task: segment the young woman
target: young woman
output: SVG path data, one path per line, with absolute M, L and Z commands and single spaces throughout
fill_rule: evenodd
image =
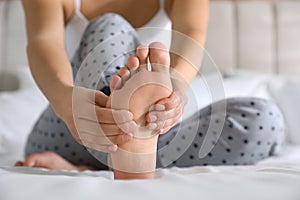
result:
M 32 73 L 38 85 L 51 104 L 44 112 L 34 127 L 28 139 L 26 150 L 26 160 L 15 164 L 19 166 L 40 167 L 51 169 L 109 169 L 100 161 L 107 160 L 105 152 L 110 152 L 110 166 L 114 168 L 115 178 L 123 179 L 132 178 L 150 178 L 154 176 L 155 162 L 157 167 L 233 164 L 252 164 L 273 154 L 283 137 L 283 121 L 280 111 L 274 103 L 262 99 L 252 98 L 242 98 L 228 99 L 225 112 L 217 105 L 224 105 L 225 100 L 213 104 L 195 113 L 191 118 L 178 124 L 186 101 L 185 90 L 198 72 L 187 58 L 194 58 L 193 54 L 201 52 L 191 42 L 204 46 L 208 16 L 208 0 L 124 0 L 57 0 L 53 1 L 43 0 L 23 0 L 26 15 L 28 38 L 28 56 Z M 168 53 L 166 46 L 156 41 L 168 27 L 173 30 L 171 49 L 177 49 L 179 53 Z M 220 119 L 226 116 L 225 123 L 219 135 L 208 127 L 210 118 L 214 120 L 213 126 L 219 126 Z M 156 147 L 162 148 L 168 145 L 176 135 L 180 135 L 180 141 L 176 139 L 172 149 L 156 156 Z M 200 158 L 199 153 L 200 147 L 208 134 L 215 135 L 206 140 L 211 151 Z M 150 34 L 139 34 L 140 27 L 145 28 L 142 32 L 149 30 Z M 194 136 L 186 146 L 184 141 L 192 135 Z M 151 64 L 151 72 L 147 68 L 148 60 Z M 183 39 L 179 36 L 184 35 L 187 39 Z M 152 33 L 151 27 L 156 27 Z M 141 129 L 141 125 L 147 128 Z

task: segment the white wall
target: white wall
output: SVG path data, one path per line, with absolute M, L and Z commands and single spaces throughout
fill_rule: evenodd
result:
M 2 53 L 3 47 L 3 30 L 4 30 L 3 26 L 3 22 L 4 6 L 4 2 L 2 1 L 0 1 L 0 72 L 3 67 L 3 51 Z
M 300 1 L 296 2 L 291 2 L 281 1 L 276 5 L 276 10 L 278 14 L 278 20 L 277 24 L 278 30 L 278 62 L 279 72 L 282 74 L 300 74 L 300 5 Z
M 7 30 L 9 33 L 7 39 L 7 48 L 6 46 L 7 54 L 7 60 L 6 69 L 11 70 L 13 70 L 23 65 L 28 65 L 26 51 L 26 35 L 25 22 L 24 13 L 21 2 L 20 0 L 12 0 L 8 5 L 7 10 L 8 8 L 8 25 Z
M 272 1 L 253 0 L 237 1 L 224 0 L 220 1 L 210 1 L 210 23 L 208 27 L 208 35 L 206 48 L 222 72 L 231 71 L 238 69 L 249 69 L 261 72 L 277 72 L 290 75 L 300 74 L 300 45 L 299 41 L 300 29 L 300 0 Z M 6 69 L 13 70 L 21 66 L 27 65 L 25 23 L 24 14 L 20 0 L 10 0 L 8 7 L 9 18 L 7 30 L 9 33 L 6 43 L 7 62 Z M 211 63 L 206 57 L 204 64 L 210 67 Z M 2 12 L 0 7 L 0 21 Z M 0 1 L 0 5 L 4 3 Z

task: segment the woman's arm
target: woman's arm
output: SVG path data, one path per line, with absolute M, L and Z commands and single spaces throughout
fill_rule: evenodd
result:
M 170 52 L 171 56 L 171 74 L 174 93 L 169 97 L 156 103 L 160 105 L 164 105 L 165 110 L 156 110 L 149 112 L 146 118 L 148 126 L 152 123 L 157 124 L 157 129 L 159 134 L 166 133 L 171 128 L 178 123 L 183 111 L 183 108 L 187 101 L 187 98 L 185 94 L 186 89 L 197 74 L 201 65 L 204 51 L 203 50 L 205 42 L 207 25 L 208 21 L 209 4 L 208 0 L 185 0 L 187 1 L 179 0 L 170 1 L 167 10 L 172 21 L 173 27 L 172 40 Z M 150 115 L 156 116 L 157 121 L 151 121 Z M 174 122 L 169 126 L 165 126 L 166 122 Z M 161 106 L 157 107 L 161 109 Z
M 65 21 L 63 1 L 57 0 L 22 0 L 26 15 L 28 42 L 27 52 L 31 71 L 37 84 L 49 101 L 56 114 L 65 122 L 77 142 L 91 148 L 101 151 L 115 151 L 117 148 L 116 144 L 123 144 L 131 140 L 130 133 L 132 133 L 134 127 L 133 116 L 129 111 L 123 110 L 113 110 L 105 107 L 108 97 L 100 91 L 77 87 L 74 86 L 73 81 L 72 69 L 66 53 L 64 39 L 64 25 Z M 96 144 L 90 143 L 97 140 Z M 122 123 L 122 130 L 119 128 Z
M 186 83 L 189 84 L 193 79 L 198 72 L 202 60 L 200 59 L 203 55 L 203 49 L 205 44 L 207 24 L 208 24 L 209 2 L 208 0 L 189 0 L 185 1 L 179 0 L 174 0 L 172 7 L 170 11 L 170 17 L 172 21 L 173 26 L 172 28 L 174 32 L 172 37 L 171 56 L 171 66 L 176 72 L 180 74 Z M 181 55 L 175 55 L 175 53 L 179 53 Z
M 71 109 L 68 105 L 71 101 L 70 89 L 73 85 L 73 79 L 71 66 L 66 53 L 64 43 L 64 15 L 62 1 L 55 0 L 51 1 L 47 0 L 23 0 L 23 5 L 26 15 L 26 21 L 28 42 L 27 51 L 30 68 L 34 78 L 39 87 L 47 98 L 59 117 L 63 117 L 61 112 L 63 107 L 65 110 L 66 108 Z

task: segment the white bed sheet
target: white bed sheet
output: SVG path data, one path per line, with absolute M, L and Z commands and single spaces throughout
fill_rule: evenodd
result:
M 87 171 L 83 172 L 51 171 L 43 169 L 34 169 L 10 167 L 4 167 L 0 168 L 0 200 L 18 200 L 22 199 L 27 200 L 41 199 L 45 200 L 62 199 L 131 199 L 142 199 L 146 200 L 161 199 L 177 199 L 234 200 L 300 200 L 300 146 L 286 146 L 279 157 L 274 157 L 261 162 L 255 166 L 222 166 L 218 167 L 214 166 L 185 168 L 158 169 L 155 180 L 146 180 L 114 181 L 112 172 L 98 172 Z
M 255 199 L 290 200 L 300 200 L 300 145 L 285 145 L 279 156 L 267 159 L 254 166 L 215 166 L 184 168 L 158 169 L 154 180 L 113 181 L 113 174 L 107 171 L 97 172 L 88 171 L 82 172 L 53 171 L 42 169 L 32 169 L 11 167 L 17 159 L 22 159 L 25 140 L 34 122 L 47 103 L 33 83 L 28 71 L 21 71 L 19 74 L 22 85 L 21 90 L 13 93 L 0 93 L 0 200 L 39 199 L 99 199 L 103 198 L 114 199 L 130 199 L 134 198 L 149 199 L 198 199 L 215 200 L 240 199 L 251 200 Z M 244 96 L 253 96 L 271 98 L 266 91 L 265 82 L 271 77 L 242 75 L 224 81 L 225 97 Z M 209 92 L 202 92 L 206 89 L 201 80 L 197 79 L 188 93 L 191 97 L 193 92 L 198 100 L 197 105 L 200 108 L 212 101 Z M 187 107 L 186 116 L 190 115 L 195 108 L 192 102 Z M 214 82 L 215 77 L 208 77 L 208 81 Z M 212 84 L 212 90 L 216 87 Z

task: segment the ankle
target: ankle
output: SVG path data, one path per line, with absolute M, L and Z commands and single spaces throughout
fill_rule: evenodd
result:
M 153 178 L 156 167 L 156 161 L 157 141 L 158 137 L 157 135 L 147 139 L 135 138 L 134 137 L 133 141 L 129 142 L 131 144 L 126 144 L 118 147 L 120 148 L 115 152 L 110 154 L 110 159 L 112 167 L 114 170 L 116 179 L 127 179 L 131 178 L 136 179 Z
M 138 173 L 133 173 L 123 172 L 118 170 L 114 170 L 114 179 L 120 180 L 137 179 L 153 179 L 155 175 L 155 172 L 153 171 L 154 172 Z

